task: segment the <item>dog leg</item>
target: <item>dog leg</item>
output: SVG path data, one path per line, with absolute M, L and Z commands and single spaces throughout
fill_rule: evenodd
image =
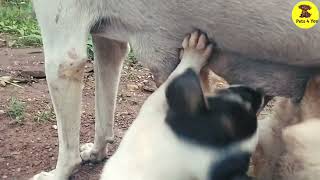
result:
M 115 107 L 116 97 L 122 64 L 128 49 L 128 44 L 126 43 L 116 41 L 107 39 L 102 37 L 93 36 L 93 40 L 95 53 L 95 65 L 96 85 L 95 102 L 96 110 L 95 131 L 95 135 L 94 144 L 89 143 L 82 145 L 80 149 L 81 153 L 81 158 L 86 161 L 88 160 L 93 161 L 100 161 L 106 157 L 106 146 L 108 142 L 112 141 L 114 137 L 113 130 L 113 123 Z
M 43 172 L 33 177 L 33 179 L 42 180 L 66 180 L 71 175 L 73 171 L 81 162 L 79 147 L 80 113 L 83 71 L 87 60 L 86 55 L 86 42 L 90 23 L 89 16 L 83 16 L 74 6 L 74 4 L 63 3 L 59 1 L 50 1 L 34 0 L 34 5 L 38 20 L 41 30 L 44 46 L 45 62 L 45 66 L 47 81 L 57 120 L 59 144 L 59 151 L 56 169 L 48 173 Z M 79 17 L 75 22 L 74 17 Z

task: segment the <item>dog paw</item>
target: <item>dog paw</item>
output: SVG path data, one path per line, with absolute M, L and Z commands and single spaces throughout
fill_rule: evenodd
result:
M 83 144 L 80 148 L 80 155 L 83 161 L 87 161 L 96 162 L 100 161 L 106 158 L 107 153 L 105 148 L 103 148 L 100 151 L 95 148 L 93 143 L 85 143 L 87 144 Z
M 205 34 L 198 31 L 196 31 L 184 38 L 182 45 L 183 48 L 180 53 L 181 63 L 188 63 L 188 65 L 202 68 L 207 62 L 213 50 L 213 44 L 210 43 L 206 35 Z

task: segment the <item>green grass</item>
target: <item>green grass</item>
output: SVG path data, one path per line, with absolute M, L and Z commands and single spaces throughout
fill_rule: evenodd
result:
M 8 114 L 12 120 L 13 120 L 17 123 L 22 123 L 23 118 L 24 120 L 25 110 L 25 104 L 16 98 L 14 97 L 13 96 L 10 100 L 8 110 Z
M 42 41 L 40 32 L 35 15 L 33 11 L 31 0 L 0 0 L 0 34 L 3 34 L 7 37 L 9 37 L 9 45 L 12 47 L 22 47 L 31 46 L 33 47 L 42 46 Z M 94 53 L 92 39 L 90 35 L 87 44 L 87 53 L 90 60 L 94 60 Z M 131 49 L 127 59 L 132 64 L 137 64 L 137 60 Z
M 40 32 L 37 22 L 35 18 L 35 14 L 33 13 L 32 4 L 30 0 L 0 0 L 0 33 L 4 34 L 9 36 L 10 45 L 14 47 L 31 46 L 41 46 L 42 44 Z
M 133 50 L 131 49 L 128 55 L 128 58 L 127 58 L 130 64 L 137 64 L 138 61 L 135 55 L 134 54 Z
M 94 60 L 94 54 L 93 45 L 92 38 L 90 35 L 87 42 L 87 55 L 89 60 Z
M 38 123 L 44 123 L 50 121 L 54 121 L 55 119 L 55 115 L 53 107 L 51 107 L 48 105 L 46 109 L 47 110 L 37 112 L 37 113 L 34 118 L 34 121 Z

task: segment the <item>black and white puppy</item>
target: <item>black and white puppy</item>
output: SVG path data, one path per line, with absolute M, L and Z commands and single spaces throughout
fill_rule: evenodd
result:
M 246 172 L 248 168 L 250 156 L 254 150 L 257 142 L 257 120 L 256 116 L 263 103 L 263 97 L 260 92 L 246 86 L 232 86 L 227 89 L 221 90 L 211 97 L 204 97 L 198 76 L 201 69 L 206 63 L 213 49 L 212 45 L 208 43 L 205 35 L 196 32 L 185 38 L 182 45 L 184 49 L 181 62 L 165 83 L 145 101 L 137 118 L 127 132 L 115 154 L 109 160 L 106 164 L 102 174 L 101 180 L 224 180 L 247 179 Z

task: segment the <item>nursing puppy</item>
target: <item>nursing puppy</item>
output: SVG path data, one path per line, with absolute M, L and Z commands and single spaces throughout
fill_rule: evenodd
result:
M 233 86 L 229 88 L 217 91 L 214 96 L 204 97 L 198 76 L 201 69 L 206 63 L 213 49 L 212 45 L 207 43 L 206 35 L 193 33 L 192 35 L 185 38 L 182 45 L 184 49 L 181 61 L 165 83 L 145 101 L 137 118 L 127 132 L 115 154 L 109 160 L 106 164 L 102 174 L 101 180 L 217 180 L 250 179 L 246 174 L 248 168 L 250 156 L 255 148 L 257 139 L 257 120 L 256 116 L 263 104 L 263 96 L 260 92 L 245 86 Z
M 267 119 L 259 120 L 259 140 L 258 149 L 254 156 L 253 160 L 256 173 L 259 180 L 312 180 L 319 179 L 320 175 L 320 141 L 318 137 L 320 129 L 320 76 L 319 75 L 310 79 L 308 83 L 301 103 L 293 103 L 290 99 L 282 98 L 277 98 L 274 108 L 276 111 Z

